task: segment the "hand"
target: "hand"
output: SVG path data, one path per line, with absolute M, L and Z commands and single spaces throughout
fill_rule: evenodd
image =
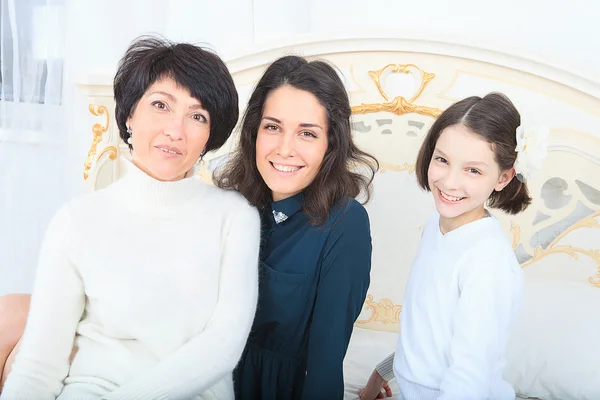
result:
M 392 392 L 387 381 L 383 379 L 377 371 L 378 370 L 374 370 L 369 379 L 365 387 L 359 391 L 359 396 L 360 400 L 370 400 L 387 398 L 388 397 L 392 397 Z

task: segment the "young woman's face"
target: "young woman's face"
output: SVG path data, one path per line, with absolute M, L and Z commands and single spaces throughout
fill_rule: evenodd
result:
M 453 221 L 452 225 L 453 229 L 477 219 L 481 216 L 485 204 L 494 190 L 502 190 L 512 179 L 512 170 L 502 172 L 496 161 L 494 152 L 491 144 L 480 136 L 472 132 L 462 125 L 452 125 L 442 131 L 436 145 L 428 170 L 428 184 L 433 194 L 436 208 L 442 218 Z
M 184 177 L 201 155 L 210 136 L 210 115 L 203 107 L 199 100 L 191 96 L 188 90 L 179 86 L 171 79 L 162 79 L 149 87 L 137 104 L 126 123 L 132 132 L 131 138 L 133 147 L 132 160 L 138 167 L 154 178 L 163 181 L 175 181 Z
M 307 188 L 314 180 L 319 171 L 328 147 L 327 130 L 328 130 L 326 110 L 312 93 L 292 87 L 287 84 L 269 93 L 265 103 L 256 141 L 256 159 L 257 167 L 263 179 L 272 192 L 273 201 L 278 201 L 293 196 Z

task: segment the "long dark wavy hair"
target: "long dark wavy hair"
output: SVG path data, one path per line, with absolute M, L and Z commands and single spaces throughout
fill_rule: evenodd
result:
M 362 193 L 365 197 L 364 204 L 370 200 L 372 182 L 375 174 L 379 168 L 379 163 L 373 156 L 360 150 L 353 142 L 350 123 L 351 109 L 348 96 L 342 81 L 332 66 L 323 61 L 310 61 L 298 56 L 286 56 L 277 60 L 270 65 L 258 83 L 251 96 L 242 122 L 239 142 L 231 158 L 224 167 L 215 173 L 214 182 L 220 188 L 238 190 L 255 207 L 262 209 L 269 205 L 272 200 L 272 193 L 259 173 L 256 163 L 256 141 L 265 103 L 269 93 L 282 86 L 286 85 L 312 93 L 326 110 L 328 127 L 327 135 L 328 147 L 319 171 L 311 184 L 305 189 L 303 209 L 315 225 L 323 224 L 331 209 L 346 196 L 355 197 Z

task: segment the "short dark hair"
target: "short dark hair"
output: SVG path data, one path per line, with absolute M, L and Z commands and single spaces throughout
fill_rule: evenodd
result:
M 498 93 L 490 93 L 484 97 L 472 96 L 455 103 L 442 113 L 434 123 L 426 136 L 420 149 L 416 165 L 416 173 L 418 182 L 422 189 L 430 191 L 428 180 L 428 169 L 438 138 L 443 130 L 454 125 L 463 125 L 472 132 L 482 137 L 490 143 L 495 154 L 495 159 L 501 170 L 505 171 L 513 167 L 517 156 L 516 150 L 516 130 L 520 125 L 521 117 L 515 106 L 505 95 Z M 488 206 L 500 209 L 510 214 L 517 214 L 526 209 L 531 202 L 526 183 L 514 178 L 502 191 L 493 191 L 488 200 Z
M 365 204 L 370 198 L 371 183 L 379 165 L 375 158 L 359 149 L 353 142 L 350 123 L 351 109 L 348 96 L 343 83 L 333 67 L 324 61 L 310 61 L 298 56 L 285 56 L 275 61 L 269 66 L 252 93 L 242 122 L 239 143 L 230 160 L 223 168 L 215 174 L 215 184 L 221 188 L 237 190 L 245 196 L 251 204 L 260 209 L 269 205 L 272 198 L 271 192 L 259 173 L 256 163 L 256 140 L 265 103 L 269 93 L 285 85 L 312 93 L 326 110 L 328 129 L 327 133 L 328 147 L 319 171 L 311 184 L 306 188 L 303 207 L 313 224 L 319 224 L 324 222 L 333 206 L 346 196 L 355 197 L 362 193 L 366 195 Z M 357 167 L 364 167 L 364 175 L 351 170 Z
M 186 43 L 174 43 L 162 38 L 150 36 L 142 36 L 132 43 L 119 63 L 114 80 L 115 114 L 121 138 L 126 142 L 129 137 L 125 123 L 148 88 L 157 81 L 167 78 L 173 79 L 179 86 L 188 90 L 193 97 L 199 100 L 210 115 L 210 134 L 204 152 L 218 149 L 226 142 L 237 122 L 239 114 L 238 95 L 232 78 L 224 62 L 214 53 L 201 47 Z

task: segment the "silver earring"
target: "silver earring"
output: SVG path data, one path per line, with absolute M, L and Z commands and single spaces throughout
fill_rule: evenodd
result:
M 127 132 L 129 135 L 128 139 L 127 140 L 127 144 L 131 145 L 132 143 L 132 131 L 130 127 L 127 127 Z

